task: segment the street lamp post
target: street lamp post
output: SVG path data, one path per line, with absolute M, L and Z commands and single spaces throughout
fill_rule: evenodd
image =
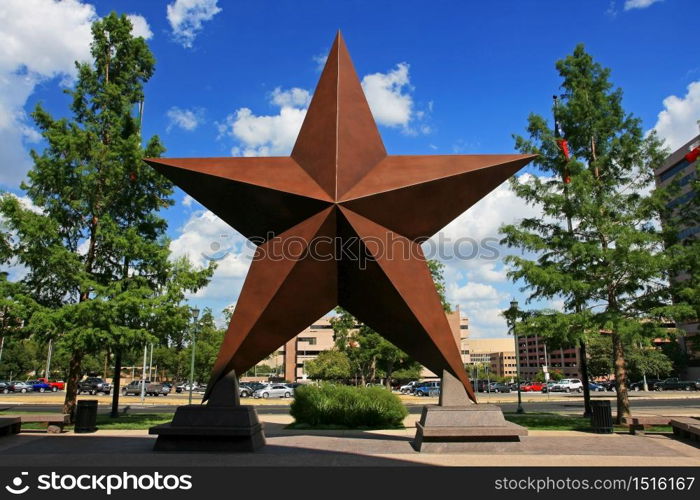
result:
M 510 308 L 508 318 L 508 323 L 514 338 L 516 361 L 516 379 L 518 400 L 518 404 L 516 412 L 519 414 L 525 413 L 522 406 L 521 393 L 520 370 L 519 342 L 516 330 L 516 323 L 518 312 L 518 303 L 515 299 L 510 302 Z
M 192 333 L 192 350 L 190 371 L 189 390 L 189 404 L 192 405 L 192 398 L 194 378 L 195 355 L 196 343 L 196 335 L 197 323 L 198 317 L 200 312 L 198 308 L 194 307 L 191 310 L 193 322 Z

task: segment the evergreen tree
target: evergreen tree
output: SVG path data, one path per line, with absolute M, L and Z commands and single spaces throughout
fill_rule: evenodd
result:
M 556 67 L 562 79 L 561 105 L 555 110 L 571 155 L 567 158 L 545 118 L 535 114 L 528 116 L 528 139 L 516 135 L 516 146 L 519 151 L 539 155 L 535 162 L 545 175 L 524 180 L 512 179 L 511 185 L 518 196 L 542 209 L 542 217 L 524 219 L 520 223 L 503 227 L 504 244 L 522 249 L 523 254 L 506 257 L 513 270 L 508 275 L 515 281 L 522 280 L 531 300 L 560 298 L 564 300 L 564 311 L 531 315 L 520 328 L 528 330 L 528 321 L 565 343 L 574 345 L 604 330 L 610 332 L 613 366 L 617 384 L 617 420 L 630 415 L 627 385 L 625 346 L 666 334 L 660 324 L 676 311 L 670 304 L 668 273 L 671 261 L 663 246 L 663 235 L 654 224 L 660 214 L 662 194 L 655 192 L 647 194 L 653 182 L 653 168 L 663 161 L 664 153 L 655 134 L 643 135 L 640 120 L 623 110 L 621 89 L 614 89 L 609 80 L 610 71 L 599 64 L 579 44 L 571 55 L 557 62 Z
M 64 412 L 72 415 L 75 405 L 77 384 L 81 376 L 81 362 L 86 354 L 98 352 L 106 347 L 115 353 L 118 380 L 121 353 L 124 348 L 158 341 L 152 332 L 157 320 L 158 294 L 170 271 L 165 221 L 157 214 L 160 209 L 171 205 L 172 186 L 167 180 L 142 162 L 142 158 L 159 156 L 164 149 L 157 136 L 142 144 L 138 109 L 144 98 L 143 87 L 154 72 L 154 59 L 143 38 L 132 37 L 132 25 L 126 16 L 113 13 L 92 24 L 91 61 L 76 63 L 78 75 L 75 87 L 68 91 L 72 98 L 72 118 L 55 119 L 39 105 L 32 115 L 47 145 L 42 152 L 31 151 L 34 165 L 22 187 L 39 211 L 32 212 L 22 207 L 14 196 L 5 195 L 0 202 L 0 211 L 16 238 L 11 241 L 11 255 L 30 270 L 22 281 L 43 309 L 32 316 L 30 327 L 39 334 L 56 336 L 60 346 L 70 352 Z

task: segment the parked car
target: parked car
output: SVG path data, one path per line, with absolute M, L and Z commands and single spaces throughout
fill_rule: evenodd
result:
M 269 384 L 265 384 L 258 382 L 244 382 L 239 384 L 239 395 L 242 397 L 248 397 L 253 396 L 256 390 L 260 389 L 264 387 Z
M 65 388 L 65 382 L 61 381 L 50 381 L 46 378 L 38 378 L 37 380 L 47 383 L 50 387 L 51 392 L 55 392 L 66 389 Z
M 507 384 L 499 382 L 493 382 L 490 386 L 490 390 L 491 392 L 500 393 L 510 393 L 511 391 L 509 384 Z
M 176 388 L 176 392 L 180 393 L 185 392 L 189 392 L 190 390 L 190 386 L 187 382 L 180 385 Z M 205 386 L 201 386 L 196 382 L 195 381 L 192 385 L 192 391 L 195 392 L 203 392 L 206 388 Z
M 475 381 L 477 382 L 472 381 L 472 385 L 477 392 L 488 392 L 489 390 L 489 384 L 487 380 L 480 379 L 480 380 Z
M 254 391 L 253 389 L 246 384 L 240 384 L 239 387 L 239 396 L 243 398 L 251 397 L 253 395 Z
M 111 385 L 105 381 L 101 378 L 97 377 L 89 377 L 84 380 L 78 383 L 78 393 L 88 393 L 92 395 L 101 393 L 107 395 L 109 395 L 111 391 Z
M 562 379 L 554 384 L 551 388 L 551 392 L 571 392 L 575 391 L 578 392 L 582 392 L 583 388 L 582 382 L 578 379 Z
M 668 378 L 660 382 L 655 385 L 655 390 L 659 391 L 672 390 L 684 390 L 688 391 L 693 390 L 700 390 L 700 384 L 696 381 L 682 380 L 678 378 Z
M 543 387 L 542 390 L 543 393 L 552 392 L 552 388 L 557 384 L 557 382 L 553 380 L 549 380 Z
M 521 390 L 525 392 L 541 392 L 545 386 L 547 384 L 540 382 L 527 382 L 521 385 Z
M 294 393 L 294 389 L 282 384 L 269 384 L 255 391 L 253 395 L 256 398 L 262 398 L 266 399 L 272 397 L 288 398 L 292 397 Z
M 415 388 L 416 384 L 420 383 L 417 381 L 412 381 L 400 387 L 399 390 L 402 394 L 412 394 Z
M 600 385 L 603 386 L 605 391 L 609 391 L 616 392 L 617 388 L 617 384 L 614 378 L 611 380 L 599 382 Z
M 605 387 L 603 385 L 593 382 L 589 382 L 589 391 L 601 392 L 605 391 Z
M 5 394 L 9 393 L 9 390 L 8 386 L 9 382 L 5 381 L 0 381 L 0 393 L 4 393 Z
M 11 381 L 8 385 L 9 392 L 17 392 L 24 393 L 33 391 L 33 386 L 27 382 L 19 381 Z
M 629 390 L 639 391 L 644 390 L 644 381 L 640 380 L 629 385 Z M 658 379 L 647 379 L 647 384 L 648 390 L 655 390 L 657 384 L 662 381 Z
M 165 384 L 146 380 L 145 383 L 144 394 L 148 396 L 157 396 L 162 395 L 167 396 L 171 390 L 170 386 Z M 141 389 L 144 382 L 140 380 L 134 380 L 121 389 L 124 396 L 131 395 L 141 396 Z
M 440 381 L 427 381 L 421 383 L 417 385 L 415 390 L 414 395 L 419 397 L 438 396 L 440 393 L 440 387 L 441 389 Z
M 43 393 L 51 390 L 51 386 L 49 384 L 39 380 L 31 380 L 26 382 L 26 383 L 31 385 L 33 389 L 33 391 Z

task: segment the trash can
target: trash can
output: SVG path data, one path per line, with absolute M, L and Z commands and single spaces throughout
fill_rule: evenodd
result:
M 78 400 L 75 418 L 75 422 L 74 433 L 89 433 L 97 431 L 96 424 L 98 400 Z
M 612 418 L 611 405 L 609 400 L 600 400 L 598 401 L 591 401 L 591 408 L 592 412 L 591 419 L 591 424 L 593 432 L 600 433 L 613 433 L 613 422 Z

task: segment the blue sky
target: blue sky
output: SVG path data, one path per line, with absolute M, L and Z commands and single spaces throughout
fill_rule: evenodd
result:
M 342 30 L 389 154 L 457 154 L 513 152 L 512 133 L 522 133 L 529 112 L 550 115 L 551 97 L 560 83 L 553 64 L 582 42 L 597 60 L 612 70 L 612 81 L 624 89 L 624 107 L 641 118 L 646 129 L 655 128 L 675 148 L 697 134 L 696 120 L 700 119 L 700 47 L 697 23 L 699 6 L 696 0 L 472 1 L 293 1 L 176 0 L 158 1 L 4 0 L 0 5 L 0 47 L 0 186 L 22 196 L 18 183 L 30 165 L 27 150 L 42 145 L 26 114 L 40 101 L 56 116 L 67 115 L 69 99 L 61 90 L 72 83 L 72 61 L 88 56 L 89 22 L 114 10 L 134 16 L 136 31 L 146 37 L 157 61 L 156 72 L 146 88 L 144 135 L 159 134 L 168 149 L 166 156 L 287 155 L 320 73 L 320 66 L 338 29 Z M 175 255 L 187 254 L 200 265 L 217 247 L 234 249 L 221 262 L 213 283 L 192 300 L 217 312 L 236 300 L 249 262 L 242 238 L 178 190 L 174 207 L 166 212 Z M 500 260 L 446 261 L 449 297 L 472 321 L 474 336 L 504 336 L 506 324 L 498 315 L 512 297 L 525 298 L 507 279 Z M 450 237 L 496 238 L 498 225 L 538 211 L 522 204 L 504 185 L 445 230 Z M 531 167 L 520 173 L 536 173 Z

